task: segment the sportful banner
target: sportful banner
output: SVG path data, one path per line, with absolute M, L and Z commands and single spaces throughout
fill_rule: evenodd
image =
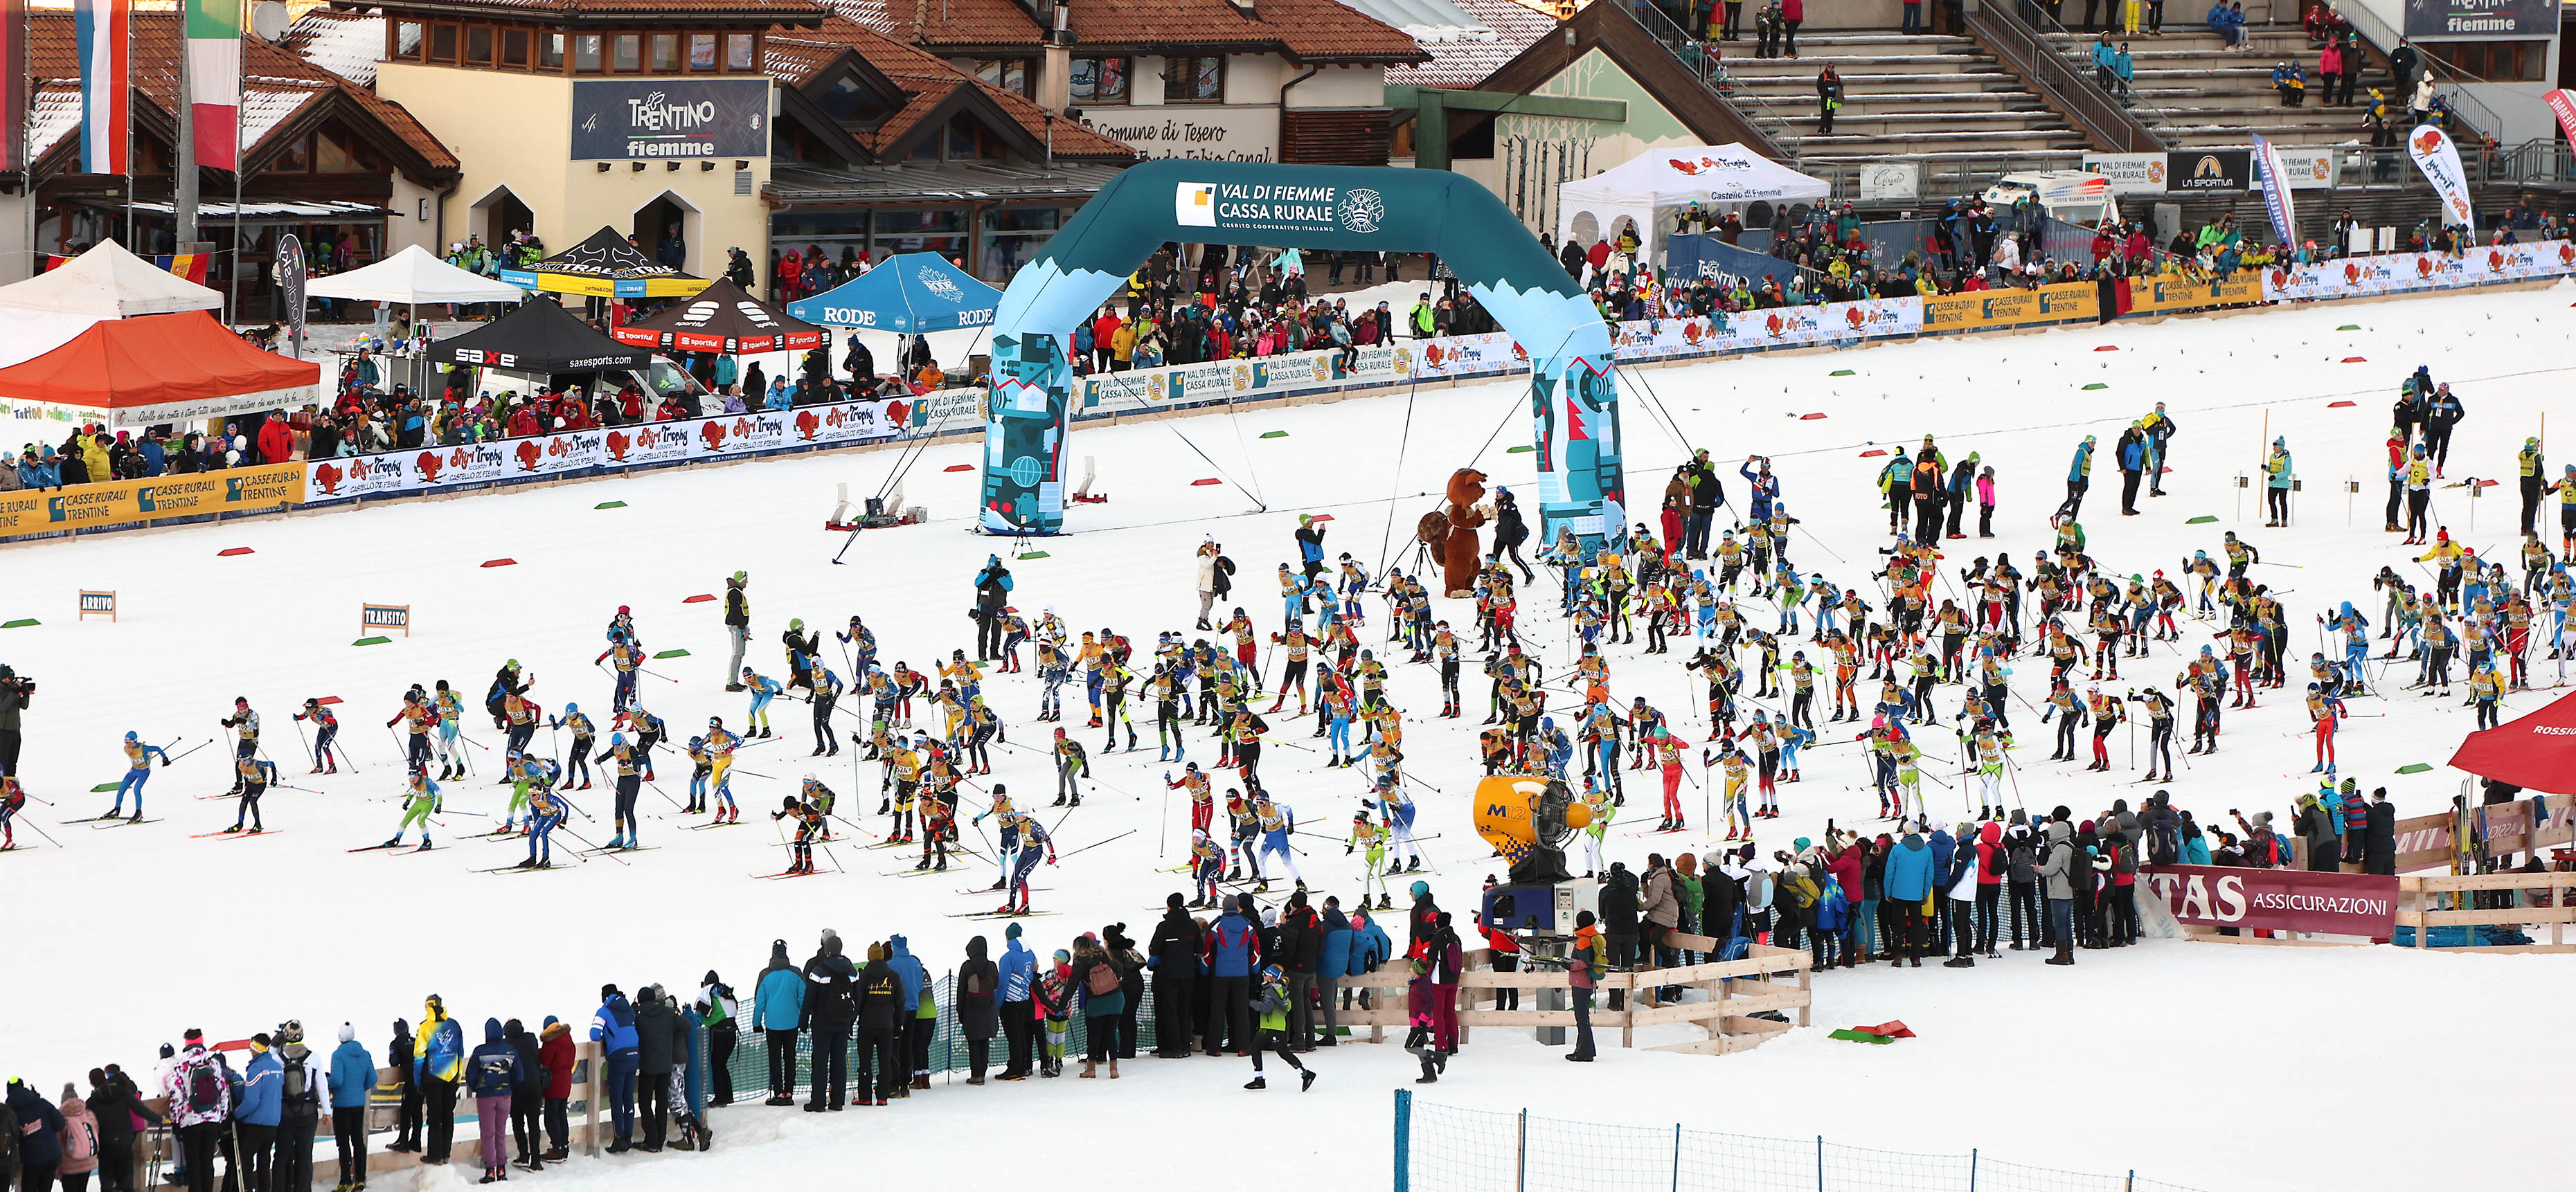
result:
M 742 458 L 789 448 L 837 445 L 892 438 L 901 433 L 937 433 L 968 429 L 981 421 L 980 391 L 947 391 L 915 398 L 847 402 L 671 422 L 594 429 L 541 436 L 310 461 L 303 467 L 300 500 L 309 504 L 485 484 L 594 470 L 610 470 L 691 460 Z
M 2279 240 L 2285 244 L 2296 246 L 2299 242 L 2291 192 L 2293 188 L 2279 156 L 2266 138 L 2259 134 L 2252 134 L 2252 157 L 2262 185 L 2267 213 Z
M 766 158 L 770 148 L 768 125 L 770 86 L 768 79 L 653 79 L 630 81 L 577 81 L 574 86 L 570 159 L 577 160 L 666 158 Z
M 2178 922 L 2191 925 L 2383 938 L 2391 936 L 2398 892 L 2396 877 L 2280 869 L 2177 865 L 2141 867 L 2138 875 L 2147 892 L 2164 900 Z
M 196 163 L 202 168 L 233 170 L 239 166 L 239 115 L 242 75 L 242 0 L 185 0 L 185 27 L 189 94 L 185 101 L 191 103 Z
M 81 172 L 92 174 L 128 174 L 131 142 L 131 0 L 74 0 L 76 46 L 81 72 Z
M 2435 125 L 2418 125 L 2409 133 L 2407 143 L 2412 160 L 2444 202 L 2444 225 L 2474 227 L 2470 194 L 2456 146 L 2448 135 Z
M 2565 240 L 2473 248 L 2462 254 L 2424 253 L 2381 254 L 2272 269 L 2264 274 L 2264 298 L 2274 301 L 2349 298 L 2546 278 L 2576 272 L 2576 245 Z

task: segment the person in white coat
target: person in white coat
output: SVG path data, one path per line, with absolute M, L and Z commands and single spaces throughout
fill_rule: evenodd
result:
M 1200 608 L 1196 627 L 1201 631 L 1213 630 L 1210 615 L 1214 602 L 1230 591 L 1234 563 L 1223 555 L 1219 544 L 1209 537 L 1196 551 L 1195 588 L 1200 600 Z

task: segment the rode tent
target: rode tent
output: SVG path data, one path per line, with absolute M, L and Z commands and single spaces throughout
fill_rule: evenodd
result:
M 728 281 L 717 280 L 693 298 L 682 300 L 656 315 L 612 330 L 611 337 L 620 343 L 667 352 L 693 352 L 739 355 L 812 349 L 824 345 L 823 331 L 755 298 Z
M 264 351 L 247 343 L 202 310 L 107 320 L 97 323 L 64 345 L 0 372 L 0 413 L 13 417 L 97 423 L 113 428 L 138 428 L 298 407 L 319 400 L 320 366 Z
M 710 283 L 647 257 L 611 228 L 604 226 L 584 241 L 527 269 L 502 269 L 501 279 L 526 290 L 623 299 L 650 297 L 679 297 L 697 294 Z
M 550 299 L 525 302 L 506 316 L 431 345 L 428 359 L 437 364 L 490 368 L 515 373 L 546 376 L 649 368 L 651 353 L 613 341 Z
M 2453 767 L 2532 791 L 2559 794 L 2576 794 L 2576 693 L 2514 720 L 2467 736 L 2448 763 Z

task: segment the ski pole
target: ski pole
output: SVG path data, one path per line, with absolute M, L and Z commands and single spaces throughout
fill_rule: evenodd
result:
M 592 842 L 571 831 L 567 825 L 558 825 L 556 829 L 564 832 L 593 853 L 605 856 L 622 865 L 632 865 L 618 856 L 615 851 L 602 849 Z
M 1063 859 L 1100 846 L 1133 834 L 1135 829 L 1130 830 L 1083 847 L 1059 855 L 1059 861 Z
M 212 738 L 203 741 L 174 757 L 169 755 L 165 752 L 165 758 L 171 763 L 190 755 L 212 743 Z

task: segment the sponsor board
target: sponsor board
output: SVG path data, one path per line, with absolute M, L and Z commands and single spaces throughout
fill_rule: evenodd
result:
M 1936 333 L 1962 331 L 2099 318 L 2098 288 L 2090 283 L 2067 283 L 2031 289 L 2000 289 L 1924 298 L 1923 331 Z
M 85 485 L 56 492 L 14 492 L 0 499 L 0 536 L 82 530 L 172 518 L 256 511 L 303 502 L 305 464 L 284 464 Z
M 2359 297 L 2550 277 L 2576 271 L 2576 242 L 2544 241 L 2535 243 L 2474 248 L 2462 254 L 2420 253 L 2379 254 L 2270 269 L 2263 274 L 2264 297 L 2276 301 Z

